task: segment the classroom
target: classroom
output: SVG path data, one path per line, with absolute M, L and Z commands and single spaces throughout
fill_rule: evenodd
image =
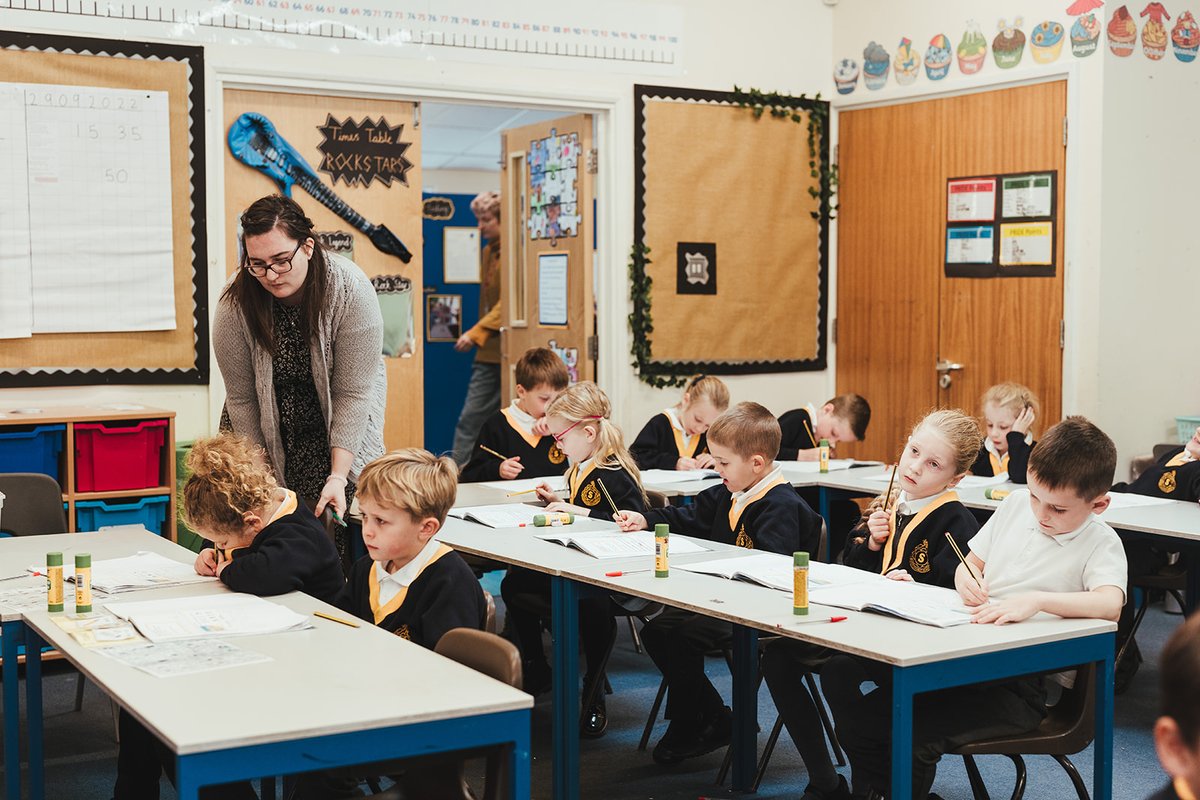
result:
M 143 736 L 167 769 L 161 796 L 227 796 L 197 788 L 221 776 L 234 796 L 346 796 L 291 778 L 315 749 L 332 769 L 374 762 L 384 797 L 438 797 L 464 774 L 473 796 L 588 797 L 979 797 L 1014 793 L 1014 765 L 1002 749 L 921 748 L 936 697 L 991 698 L 955 670 L 970 669 L 1027 690 L 1028 675 L 1079 668 L 1081 689 L 1035 679 L 1082 710 L 1067 751 L 1078 781 L 1045 750 L 1026 749 L 1027 797 L 1185 797 L 1200 790 L 1200 731 L 1172 740 L 1171 710 L 1198 687 L 1160 692 L 1200 584 L 1200 512 L 1188 467 L 1200 454 L 1200 377 L 1169 364 L 1180 334 L 1160 316 L 1200 289 L 1187 223 L 1200 83 L 1198 6 L 1089 0 L 762 0 L 737 9 L 713 0 L 538 4 L 530 0 L 397 2 L 11 0 L 0 4 L 0 173 L 17 189 L 0 197 L 0 560 L 6 797 L 135 797 L 113 787 L 125 734 Z M 142 598 L 261 596 L 309 621 L 304 631 L 199 639 L 186 658 L 206 670 L 157 678 L 107 657 L 30 598 L 51 547 L 13 531 L 34 491 L 3 473 L 50 473 L 54 523 L 33 532 L 63 536 L 139 524 L 156 536 L 96 534 L 95 564 L 147 551 L 188 568 Z M 1057 589 L 1096 601 L 1009 626 L 920 624 L 832 604 L 845 569 L 905 575 L 964 602 L 1002 569 L 972 537 L 1009 521 L 1001 495 L 1035 504 L 1115 461 L 1083 525 L 1099 526 L 1128 580 Z M 216 577 L 252 539 L 221 539 L 186 482 L 247 455 L 208 443 L 225 430 L 247 437 L 264 482 L 238 525 L 260 531 L 316 508 L 341 569 L 333 589 L 302 580 L 271 591 Z M 181 685 L 275 673 L 310 640 L 325 660 L 361 651 L 363 681 L 328 692 L 329 725 L 306 713 L 230 735 Z M 435 646 L 419 617 L 385 617 L 417 596 L 408 585 L 467 566 L 474 572 L 461 612 L 515 655 L 517 672 L 490 683 Z M 809 552 L 812 604 L 844 610 L 850 624 L 790 626 L 794 550 Z M 921 496 L 906 471 L 923 433 L 967 465 Z M 786 494 L 789 546 L 754 534 L 755 505 L 772 492 Z M 421 554 L 379 556 L 389 508 L 406 509 Z M 1099 449 L 1060 483 L 1050 476 L 1053 444 L 1072 435 Z M 411 683 L 380 702 L 374 660 L 391 648 Z M 300 671 L 244 702 L 270 716 L 306 678 Z M 789 704 L 820 710 L 819 747 L 803 747 Z M 670 579 L 654 581 L 655 522 L 671 524 Z M 690 565 L 745 559 L 752 580 L 721 580 Z M 868 670 L 843 693 L 829 680 L 830 666 Z M 411 700 L 439 669 L 447 677 L 422 712 Z M 533 514 L 572 512 L 570 525 L 540 531 Z M 781 437 L 759 447 L 752 428 L 777 419 Z M 864 723 L 886 693 L 898 711 Z M 456 479 L 450 498 L 432 488 L 445 472 Z M 336 598 L 363 589 L 362 613 Z M 981 716 L 1019 717 L 981 704 Z

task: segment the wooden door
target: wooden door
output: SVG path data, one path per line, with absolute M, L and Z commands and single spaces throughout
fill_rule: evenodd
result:
M 503 402 L 507 404 L 515 394 L 515 364 L 528 348 L 543 346 L 554 348 L 566 361 L 572 382 L 595 379 L 595 362 L 589 351 L 589 340 L 594 334 L 595 316 L 593 284 L 594 174 L 587 169 L 593 140 L 593 121 L 591 115 L 577 115 L 504 131 L 502 135 L 501 259 L 503 332 L 502 345 Z
M 355 225 L 320 202 L 297 182 L 290 193 L 313 221 L 325 244 L 341 243 L 349 248 L 348 256 L 369 276 L 398 275 L 411 281 L 411 291 L 391 293 L 381 305 L 388 320 L 388 329 L 403 330 L 406 309 L 411 332 L 394 337 L 396 356 L 385 358 L 388 388 L 384 432 L 386 449 L 422 445 L 424 436 L 423 359 L 422 212 L 420 138 L 415 103 L 396 101 L 227 89 L 224 93 L 224 132 L 246 111 L 266 116 L 276 131 L 315 171 L 322 185 L 347 207 L 346 216 L 361 215 L 360 224 L 385 225 L 413 254 L 409 264 L 377 248 Z M 410 144 L 402 155 L 411 164 L 401 181 L 395 171 L 389 172 L 390 186 L 375 177 L 365 186 L 358 182 L 348 185 L 343 174 L 336 181 L 323 167 L 324 154 L 319 148 L 330 117 L 339 122 L 352 118 L 355 123 L 385 119 L 390 127 L 402 126 L 398 141 Z M 233 156 L 227 141 L 224 150 L 226 229 L 226 266 L 229 273 L 238 268 L 238 220 L 240 212 L 260 197 L 280 191 L 277 181 Z M 394 169 L 397 162 L 385 159 Z
M 839 447 L 838 455 L 894 461 L 913 422 L 934 407 L 956 407 L 980 416 L 980 395 L 992 384 L 1007 380 L 1026 384 L 1040 397 L 1042 410 L 1034 429 L 1041 432 L 1060 418 L 1062 357 L 1060 339 L 1063 302 L 1063 190 L 1066 175 L 1063 124 L 1066 112 L 1066 83 L 1055 82 L 847 112 L 839 116 L 839 237 L 838 241 L 837 392 L 859 392 L 871 403 L 873 416 L 866 443 Z M 943 270 L 947 180 L 951 178 L 1041 170 L 1057 170 L 1057 266 L 1054 277 L 947 278 Z M 962 364 L 963 370 L 952 372 L 949 388 L 939 387 L 938 360 Z

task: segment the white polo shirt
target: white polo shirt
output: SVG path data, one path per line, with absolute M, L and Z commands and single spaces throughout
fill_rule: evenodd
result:
M 1115 586 L 1124 593 L 1127 581 L 1127 562 L 1120 539 L 1113 529 L 1092 513 L 1078 529 L 1052 537 L 1042 532 L 1031 509 L 1028 489 L 1016 489 L 1008 496 L 984 526 L 969 542 L 969 547 L 986 565 L 984 576 L 988 584 L 990 597 L 1000 599 L 1026 591 L 1071 592 L 1090 591 L 1102 586 Z

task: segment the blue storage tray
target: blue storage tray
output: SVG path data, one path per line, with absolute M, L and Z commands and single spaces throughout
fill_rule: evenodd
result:
M 64 445 L 66 425 L 61 424 L 35 426 L 30 429 L 11 431 L 0 429 L 0 471 L 5 473 L 22 472 L 48 474 L 58 482 L 60 478 L 60 455 Z
M 153 496 L 134 501 L 126 502 L 99 500 L 84 500 L 76 502 L 76 531 L 95 531 L 104 526 L 123 525 L 142 525 L 149 530 L 160 535 L 164 533 L 170 496 Z

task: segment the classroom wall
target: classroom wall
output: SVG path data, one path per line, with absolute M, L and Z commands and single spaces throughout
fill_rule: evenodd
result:
M 479 52 L 465 53 L 454 60 L 444 51 L 395 56 L 379 47 L 372 56 L 349 46 L 335 57 L 291 47 L 286 37 L 278 37 L 278 48 L 248 33 L 242 45 L 206 44 L 209 166 L 221 163 L 220 90 L 225 86 L 318 89 L 324 91 L 479 100 L 481 94 L 514 105 L 559 108 L 606 106 L 612 113 L 601 122 L 600 236 L 596 283 L 600 316 L 600 383 L 615 396 L 616 420 L 633 434 L 652 413 L 675 401 L 677 391 L 655 391 L 638 382 L 629 364 L 627 260 L 633 234 L 631 202 L 633 194 L 633 85 L 638 82 L 713 89 L 731 89 L 734 84 L 787 92 L 829 95 L 833 10 L 819 0 L 760 0 L 743 13 L 732 13 L 722 0 L 680 0 L 659 4 L 678 7 L 683 18 L 683 49 L 679 68 L 560 62 Z M 191 438 L 215 430 L 224 390 L 214 367 L 214 382 L 207 388 L 98 387 L 81 389 L 0 391 L 0 406 L 76 402 L 139 401 L 177 410 L 180 438 Z M 172 29 L 153 23 L 129 22 L 42 12 L 7 10 L 3 23 L 11 29 L 145 40 L 165 39 L 173 29 L 181 42 L 211 36 L 211 32 L 182 25 Z M 743 378 L 729 380 L 736 400 L 754 398 L 778 412 L 810 399 L 819 401 L 833 392 L 832 371 Z M 225 274 L 221 236 L 226 209 L 221 208 L 220 175 L 209 174 L 210 283 L 214 301 Z M 590 13 L 590 4 L 579 3 L 575 12 L 569 5 L 559 8 L 566 24 L 574 13 Z M 698 330 L 719 333 L 721 320 L 700 320 Z
M 498 171 L 446 169 L 423 170 L 423 192 L 427 194 L 468 194 L 474 196 L 485 191 L 500 191 L 500 176 Z M 499 153 L 499 138 L 497 138 L 497 153 Z

